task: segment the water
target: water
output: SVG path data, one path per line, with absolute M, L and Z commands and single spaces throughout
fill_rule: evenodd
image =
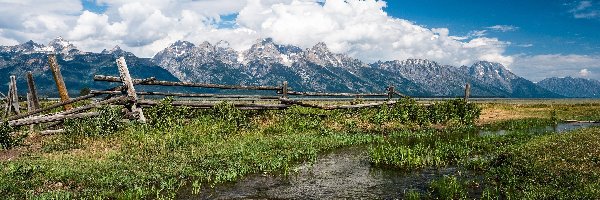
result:
M 567 123 L 560 123 L 556 125 L 552 126 L 538 127 L 533 127 L 527 130 L 530 133 L 544 133 L 549 132 L 562 133 L 581 128 L 592 127 L 600 126 L 600 123 L 594 122 L 571 122 Z M 510 131 L 506 130 L 488 131 L 484 130 L 479 132 L 480 135 L 504 135 Z
M 351 147 L 333 151 L 320 157 L 313 163 L 304 163 L 298 166 L 291 175 L 256 174 L 247 176 L 238 181 L 219 185 L 213 188 L 207 186 L 201 189 L 200 194 L 192 195 L 192 187 L 187 187 L 181 190 L 178 195 L 178 199 L 401 199 L 406 191 L 416 190 L 422 193 L 426 192 L 430 182 L 446 175 L 473 176 L 454 167 L 450 167 L 439 169 L 432 169 L 415 170 L 408 172 L 397 170 L 374 167 L 368 161 L 369 157 L 365 147 Z M 600 123 L 586 123 L 576 122 L 574 123 L 564 123 L 554 126 L 531 128 L 530 132 L 555 132 L 560 133 L 584 127 L 600 126 Z M 507 134 L 506 130 L 498 131 L 483 131 L 479 134 Z M 470 188 L 469 195 L 476 195 L 481 192 L 479 188 Z
M 407 172 L 389 169 L 373 168 L 368 161 L 368 154 L 365 147 L 351 147 L 334 151 L 318 158 L 314 164 L 305 163 L 296 168 L 297 172 L 289 176 L 275 175 L 250 175 L 234 183 L 223 184 L 213 188 L 203 188 L 199 195 L 191 195 L 191 188 L 184 189 L 177 198 L 184 199 L 347 199 L 398 199 L 404 196 L 405 191 L 414 190 L 425 192 L 430 182 L 441 177 L 446 174 L 457 174 L 457 168 L 429 169 Z

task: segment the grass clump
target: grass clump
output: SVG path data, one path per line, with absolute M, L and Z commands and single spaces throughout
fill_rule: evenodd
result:
M 498 195 L 522 199 L 594 199 L 600 197 L 600 149 L 596 147 L 600 146 L 600 128 L 589 128 L 575 131 L 566 134 L 550 135 L 533 139 L 523 144 L 514 146 L 496 158 L 492 169 L 489 174 L 489 180 L 496 188 Z
M 435 199 L 467 199 L 467 185 L 455 176 L 445 176 L 437 180 L 431 181 L 429 188 L 429 192 L 430 196 L 435 196 Z

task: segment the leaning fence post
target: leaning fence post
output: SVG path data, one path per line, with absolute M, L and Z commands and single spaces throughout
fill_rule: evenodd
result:
M 282 88 L 282 96 L 284 99 L 288 99 L 288 83 L 287 81 L 283 81 Z
M 53 53 L 48 56 L 48 60 L 50 67 L 50 68 L 53 74 L 53 77 L 56 83 L 61 100 L 61 102 L 64 102 L 69 100 L 68 92 L 61 73 L 60 68 L 57 62 L 56 57 Z M 63 106 L 65 110 L 69 110 L 73 108 L 71 104 L 67 104 Z
M 391 101 L 395 92 L 394 91 L 394 86 L 389 86 L 388 89 L 388 99 L 386 100 Z
M 12 86 L 9 81 L 9 85 L 7 96 L 5 96 L 6 102 L 4 110 L 4 114 L 3 117 L 8 117 L 11 111 L 12 105 Z
M 130 111 L 137 113 L 138 120 L 142 122 L 146 122 L 146 119 L 143 113 L 143 112 L 142 108 L 137 106 L 137 102 L 138 100 L 137 96 L 127 65 L 124 57 L 121 57 L 116 60 L 120 75 L 121 80 L 122 80 L 124 86 L 126 87 L 128 96 L 133 99 L 133 103 L 130 106 Z
M 36 109 L 35 106 L 35 104 L 33 98 L 33 94 L 30 92 L 28 92 L 27 95 L 27 111 L 30 112 Z M 29 131 L 32 132 L 34 131 L 35 124 L 31 124 L 30 127 Z
M 467 102 L 470 95 L 470 85 L 468 82 L 465 87 L 465 92 L 464 101 Z
M 11 100 L 11 106 L 13 110 L 16 114 L 20 114 L 20 108 L 18 96 L 17 89 L 16 81 L 16 77 L 13 75 L 14 76 L 10 76 L 10 82 L 11 92 L 10 96 Z
M 27 93 L 31 95 L 31 99 L 32 105 L 33 110 L 39 109 L 41 107 L 39 103 L 39 100 L 36 89 L 35 84 L 32 73 L 30 70 L 28 73 L 27 71 L 27 76 L 28 90 L 30 91 Z

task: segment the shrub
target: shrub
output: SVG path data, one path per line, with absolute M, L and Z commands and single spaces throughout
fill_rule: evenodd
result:
M 10 126 L 6 123 L 2 123 L 1 125 L 0 123 L 0 144 L 3 150 L 4 149 L 9 149 L 16 145 L 18 143 L 16 138 L 10 135 L 14 130 L 14 128 Z
M 125 126 L 120 109 L 106 106 L 108 107 L 102 107 L 97 111 L 101 114 L 97 117 L 86 119 L 69 119 L 64 121 L 64 128 L 67 135 L 76 136 L 74 135 L 89 136 L 104 136 L 112 134 L 124 129 Z
M 164 129 L 168 129 L 174 126 L 183 119 L 192 116 L 186 116 L 191 114 L 189 108 L 183 107 L 176 107 L 172 105 L 173 99 L 172 97 L 167 97 L 162 100 L 159 104 L 150 108 L 144 110 L 147 118 L 148 119 L 147 123 L 155 128 L 163 130 Z

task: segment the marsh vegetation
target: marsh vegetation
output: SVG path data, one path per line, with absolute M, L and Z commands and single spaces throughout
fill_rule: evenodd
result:
M 588 102 L 550 102 L 517 104 L 508 102 L 480 103 L 466 103 L 461 100 L 441 101 L 425 106 L 407 98 L 393 107 L 384 106 L 377 108 L 326 111 L 317 109 L 297 107 L 279 111 L 241 111 L 224 102 L 209 110 L 193 110 L 188 108 L 171 106 L 167 99 L 161 104 L 145 110 L 149 123 L 124 122 L 118 110 L 108 107 L 100 108 L 101 117 L 83 120 L 69 120 L 64 122 L 66 134 L 42 136 L 33 133 L 20 137 L 10 134 L 15 131 L 4 125 L 0 129 L 0 139 L 3 149 L 0 164 L 0 194 L 8 199 L 77 199 L 81 198 L 108 199 L 135 199 L 144 198 L 177 199 L 181 188 L 188 188 L 193 195 L 203 195 L 204 189 L 231 183 L 253 174 L 267 174 L 288 177 L 298 173 L 297 167 L 303 163 L 316 163 L 319 157 L 336 149 L 361 146 L 365 148 L 367 162 L 374 168 L 396 171 L 407 174 L 439 169 L 456 168 L 429 182 L 425 188 L 408 189 L 397 197 L 454 199 L 461 198 L 596 198 L 600 196 L 599 161 L 600 128 L 587 128 L 555 135 L 552 131 L 531 131 L 531 127 L 547 127 L 566 119 L 599 120 L 600 103 Z M 506 130 L 503 134 L 481 134 L 481 130 L 490 131 Z

